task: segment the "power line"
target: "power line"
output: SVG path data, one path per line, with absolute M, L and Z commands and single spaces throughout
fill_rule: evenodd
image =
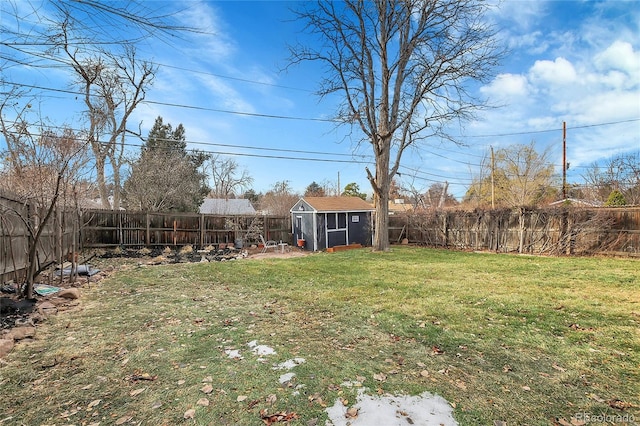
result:
M 264 151 L 285 152 L 290 153 L 303 154 L 322 155 L 344 157 L 358 158 L 369 161 L 367 164 L 371 161 L 372 156 L 370 155 L 340 153 L 319 151 L 299 150 L 280 148 L 274 148 L 246 145 L 226 144 L 213 142 L 209 142 L 189 140 L 185 140 L 181 142 L 191 145 L 199 145 L 219 147 L 244 149 Z M 82 133 L 83 130 L 60 126 L 42 126 L 48 129 L 65 130 L 70 130 L 76 133 Z M 155 140 L 164 141 L 173 141 L 173 139 L 154 138 Z M 126 146 L 142 147 L 142 145 L 130 143 Z M 14 125 L 19 123 L 13 121 L 6 121 L 6 123 Z M 43 136 L 41 133 L 31 133 L 32 136 Z M 144 141 L 148 140 L 148 137 L 139 137 Z M 108 142 L 101 141 L 100 143 L 107 144 Z
M 301 91 L 311 93 L 315 93 L 312 90 L 299 88 L 271 83 L 262 82 L 253 80 L 223 75 L 204 71 L 196 70 L 180 67 L 164 64 L 155 62 L 153 63 L 159 66 L 159 67 L 176 69 L 178 70 L 185 71 L 197 74 L 202 74 L 230 80 L 254 84 L 280 88 L 292 90 Z
M 222 113 L 245 116 L 250 116 L 262 118 L 266 118 L 292 120 L 322 122 L 331 122 L 336 123 L 340 121 L 333 119 L 331 119 L 300 117 L 259 113 L 254 113 L 219 109 L 206 107 L 156 101 L 148 100 L 144 100 L 140 103 L 174 107 Z M 35 85 L 31 85 L 24 83 L 18 83 L 5 81 L 4 84 L 29 88 L 56 92 L 84 96 L 84 93 L 71 90 L 55 88 L 51 88 Z M 8 92 L 3 92 L 3 94 L 8 94 Z

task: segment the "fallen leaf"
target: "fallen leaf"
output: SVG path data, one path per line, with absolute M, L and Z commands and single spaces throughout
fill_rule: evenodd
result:
M 466 385 L 463 381 L 459 380 L 458 379 L 455 383 L 456 386 L 460 389 L 464 391 L 468 390 Z
M 386 376 L 384 373 L 377 373 L 373 375 L 373 378 L 378 381 L 385 381 L 387 377 Z
M 617 399 L 613 399 L 608 401 L 608 405 L 613 408 L 615 408 L 620 410 L 624 410 L 627 408 L 633 407 L 633 404 Z
M 183 416 L 184 419 L 194 419 L 195 415 L 195 409 L 190 409 L 186 411 Z
M 269 415 L 266 409 L 261 409 L 260 412 L 260 416 L 263 422 L 268 426 L 274 423 L 281 422 L 288 422 L 292 420 L 299 419 L 299 415 L 294 412 L 288 412 L 284 411 Z
M 204 386 L 200 389 L 200 390 L 206 394 L 208 394 L 212 392 L 213 391 L 213 387 L 209 384 L 208 384 Z
M 434 355 L 439 355 L 444 354 L 444 351 L 437 346 L 433 345 L 432 347 L 431 354 Z
M 87 408 L 90 409 L 94 408 L 95 407 L 101 403 L 101 399 L 97 399 L 89 403 Z
M 507 426 L 507 425 L 506 421 L 498 420 L 494 420 L 493 425 L 496 426 Z
M 163 404 L 159 401 L 155 401 L 152 405 L 151 408 L 153 409 L 157 409 L 161 407 L 162 405 Z
M 557 420 L 559 425 L 564 426 L 572 426 L 571 423 L 567 422 L 564 418 L 561 418 Z
M 530 387 L 525 385 L 526 386 L 522 386 L 522 389 L 525 391 L 529 391 L 531 390 Z
M 177 385 L 182 385 L 186 383 L 186 381 L 184 380 L 178 380 L 177 383 Z
M 315 402 L 321 406 L 324 407 L 326 407 L 326 405 L 323 400 L 320 394 L 318 393 L 316 393 L 308 397 L 309 402 Z
M 205 383 L 209 383 L 213 382 L 213 380 L 212 376 L 208 376 L 204 378 L 203 378 L 202 382 Z
M 238 401 L 236 402 L 241 402 L 246 400 L 247 398 L 247 396 L 245 395 L 238 395 L 236 400 Z
M 601 403 L 606 401 L 595 394 L 591 393 L 589 396 L 589 398 Z
M 266 402 L 271 405 L 273 405 L 277 400 L 277 396 L 274 394 L 270 394 L 270 395 L 266 397 Z
M 140 389 L 133 390 L 129 392 L 130 396 L 133 397 L 134 397 L 140 394 L 146 390 L 146 388 L 138 388 Z
M 209 406 L 210 402 L 207 398 L 200 398 L 197 402 L 196 404 L 200 406 Z
M 561 372 L 566 372 L 566 369 L 563 368 L 559 366 L 555 363 L 553 363 L 552 365 L 552 369 L 553 368 Z
M 427 370 L 422 370 L 420 373 L 421 376 L 426 378 L 429 377 L 430 374 L 429 373 Z
M 116 420 L 115 425 L 121 425 L 125 423 L 130 421 L 133 417 L 131 416 L 126 415 Z
M 149 373 L 136 371 L 131 375 L 126 377 L 126 380 L 133 382 L 138 381 L 154 381 L 156 380 L 158 376 L 156 375 L 150 375 Z
M 586 425 L 586 421 L 582 420 L 579 420 L 573 417 L 571 419 L 571 425 L 574 426 L 582 426 Z
M 357 418 L 358 414 L 358 409 L 354 407 L 350 407 L 346 412 L 345 415 L 346 418 L 348 418 L 352 419 Z

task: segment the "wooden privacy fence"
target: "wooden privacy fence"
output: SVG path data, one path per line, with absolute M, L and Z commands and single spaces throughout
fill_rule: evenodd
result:
M 191 245 L 195 247 L 204 247 L 211 244 L 228 243 L 258 243 L 262 234 L 265 239 L 280 240 L 291 243 L 291 223 L 289 217 L 263 216 L 259 215 L 243 216 L 227 216 L 181 213 L 152 213 L 98 210 L 83 211 L 82 244 L 84 248 L 99 247 L 121 247 L 180 246 Z
M 640 257 L 640 207 L 616 208 L 568 208 L 530 210 L 440 211 L 421 214 L 397 215 L 390 216 L 389 240 L 394 243 L 407 238 L 410 242 L 435 247 L 558 255 L 573 255 L 605 253 Z M 150 213 L 98 210 L 86 210 L 81 213 L 80 223 L 76 212 L 57 212 L 45 227 L 37 247 L 38 269 L 50 263 L 62 261 L 69 254 L 80 248 L 115 247 L 159 247 L 192 245 L 199 248 L 212 244 L 236 243 L 242 240 L 243 245 L 258 243 L 260 233 L 267 239 L 292 243 L 290 217 L 262 216 L 225 216 L 179 213 Z M 0 192 L 0 282 L 21 279 L 28 262 L 28 249 L 32 241 L 29 226 L 36 224 L 41 212 L 35 207 Z
M 0 193 L 0 283 L 12 280 L 18 281 L 24 278 L 24 273 L 28 265 L 28 254 L 30 245 L 34 243 L 32 235 L 39 225 L 39 221 L 44 213 L 42 209 L 31 204 L 20 201 L 15 197 L 5 193 Z M 37 264 L 35 269 L 39 270 L 49 264 L 60 261 L 74 250 L 74 244 L 78 241 L 74 237 L 78 232 L 77 215 L 72 212 L 64 212 L 56 211 L 44 228 L 37 244 L 36 258 Z
M 444 247 L 471 250 L 484 250 L 538 254 L 592 254 L 601 253 L 640 256 L 640 207 L 620 208 L 565 208 L 502 210 L 479 210 L 471 212 L 453 211 L 438 211 L 421 214 L 394 215 L 390 217 L 389 240 L 393 243 L 406 238 L 411 242 L 434 247 Z

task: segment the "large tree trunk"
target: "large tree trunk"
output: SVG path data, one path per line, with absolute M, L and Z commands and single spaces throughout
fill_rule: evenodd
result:
M 97 175 L 96 178 L 100 197 L 103 208 L 107 209 L 111 209 L 112 207 L 109 201 L 109 195 L 106 182 L 105 171 L 105 159 L 102 153 L 98 152 L 94 149 L 94 153 L 96 165 L 96 171 Z
M 385 251 L 389 250 L 388 225 L 389 201 L 389 190 L 392 177 L 389 172 L 390 146 L 388 141 L 381 138 L 374 143 L 376 155 L 376 173 L 374 178 L 367 169 L 368 178 L 374 191 L 375 215 L 373 248 L 377 251 Z M 390 140 L 391 135 L 387 136 Z
M 388 236 L 389 232 L 388 207 L 389 194 L 384 192 L 374 194 L 375 207 L 376 207 L 374 224 L 375 228 L 373 246 L 374 250 L 379 251 L 387 251 L 389 248 L 389 240 Z

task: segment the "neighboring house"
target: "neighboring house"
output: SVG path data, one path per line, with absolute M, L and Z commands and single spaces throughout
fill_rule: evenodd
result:
M 294 239 L 294 244 L 298 245 L 298 241 L 304 241 L 302 246 L 305 250 L 316 251 L 323 250 L 340 245 L 358 243 L 364 246 L 370 246 L 372 242 L 372 216 L 374 209 L 370 204 L 358 197 L 341 197 L 302 197 L 291 209 L 292 228 Z
M 203 214 L 224 215 L 255 215 L 256 211 L 251 203 L 248 199 L 223 199 L 205 198 L 199 209 L 199 213 Z
M 403 199 L 396 199 L 388 202 L 389 215 L 396 214 L 405 213 L 413 210 L 413 206 L 410 204 L 405 203 Z

